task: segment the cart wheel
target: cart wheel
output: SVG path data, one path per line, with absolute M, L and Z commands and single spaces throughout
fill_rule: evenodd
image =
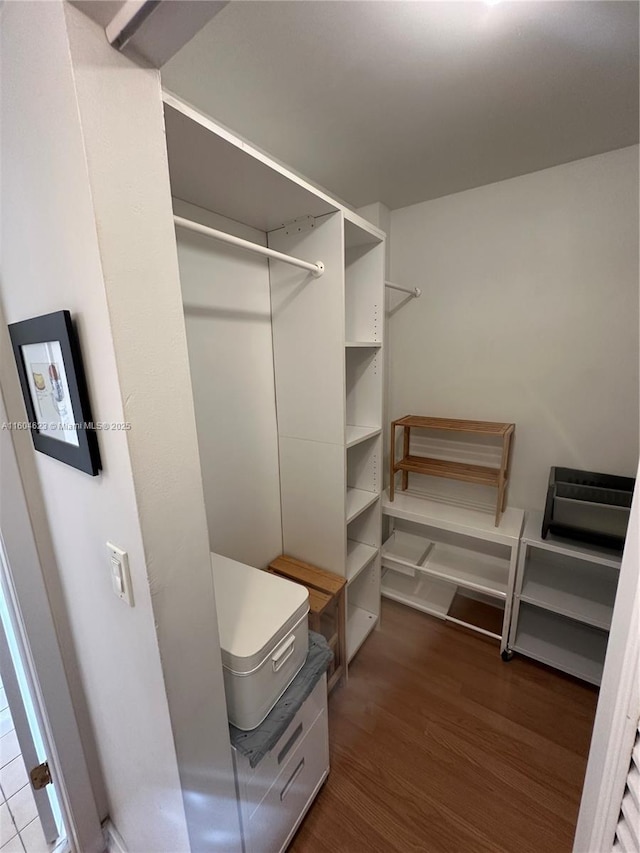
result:
M 501 655 L 502 661 L 507 662 L 511 661 L 513 657 L 513 652 L 509 650 L 505 650 L 500 653 L 502 654 Z

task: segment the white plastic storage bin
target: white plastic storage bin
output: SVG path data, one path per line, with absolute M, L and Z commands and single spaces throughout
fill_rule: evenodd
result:
M 241 730 L 252 730 L 263 721 L 304 664 L 308 651 L 308 590 L 303 586 L 216 554 L 211 554 L 228 716 L 231 723 Z

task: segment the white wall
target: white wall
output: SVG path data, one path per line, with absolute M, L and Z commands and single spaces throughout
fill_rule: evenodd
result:
M 517 426 L 509 504 L 529 508 L 542 508 L 550 466 L 557 465 L 635 476 L 638 453 L 638 146 L 634 146 L 391 212 L 391 276 L 396 283 L 423 288 L 423 295 L 392 312 L 389 323 L 390 369 L 390 419 L 407 413 L 515 422 Z M 451 489 L 447 481 L 434 481 L 432 488 Z M 478 495 L 484 487 L 475 487 L 469 494 Z M 392 310 L 402 297 L 393 297 Z
M 72 678 L 77 709 L 86 698 L 89 719 L 84 721 L 85 741 L 94 735 L 100 762 L 91 769 L 101 812 L 109 811 L 131 851 L 188 849 L 185 819 L 150 595 L 130 461 L 125 432 L 104 432 L 98 437 L 105 471 L 95 479 L 33 450 L 29 434 L 14 434 L 38 544 L 50 590 L 60 581 L 63 601 L 53 598 L 56 620 L 62 633 L 68 618 L 73 649 L 66 647 L 66 666 Z M 2 95 L 2 273 L 0 294 L 7 323 L 69 308 L 77 321 L 95 420 L 124 421 L 80 120 L 64 8 L 60 2 L 6 3 L 2 11 L 3 90 Z M 128 550 L 136 607 L 129 609 L 112 593 L 105 544 L 109 539 Z M 25 415 L 4 324 L 3 328 L 2 384 L 10 420 L 24 420 Z M 74 656 L 80 669 L 77 680 L 70 668 Z
M 106 804 L 129 851 L 237 851 L 239 826 L 232 773 L 207 532 L 171 209 L 159 73 L 139 67 L 107 46 L 103 31 L 74 8 L 58 2 L 6 3 L 3 10 L 3 264 L 0 294 L 8 323 L 67 307 L 77 319 L 95 420 L 131 422 L 132 430 L 99 435 L 104 471 L 94 479 L 33 451 L 28 435 L 20 438 L 21 466 L 39 545 L 45 555 L 52 586 L 59 577 L 65 607 L 55 610 L 60 626 L 67 619 L 80 674 L 76 685 L 85 696 L 106 790 Z M 130 610 L 111 592 L 105 546 L 109 538 L 129 552 L 136 607 Z M 24 419 L 13 363 L 3 356 L 2 386 L 11 420 Z
M 261 568 L 282 552 L 282 539 L 269 275 L 267 259 L 180 228 L 177 232 L 180 273 L 210 544 L 213 551 Z M 174 200 L 175 213 L 266 246 L 266 234 L 182 201 Z
M 46 717 L 41 729 L 47 740 L 45 748 L 51 768 L 66 831 L 71 847 L 87 853 L 104 853 L 104 840 L 96 798 L 87 760 L 86 735 L 84 744 L 76 720 L 78 716 L 71 692 L 68 674 L 71 662 L 77 676 L 76 661 L 63 660 L 63 647 L 68 652 L 72 645 L 67 631 L 64 641 L 54 620 L 51 604 L 51 585 L 46 586 L 41 559 L 33 532 L 32 515 L 27 504 L 11 431 L 0 428 L 0 570 L 4 576 L 0 582 L 7 585 L 13 603 L 17 603 L 21 624 L 28 639 L 25 644 L 38 688 L 38 709 Z M 0 424 L 9 421 L 0 388 Z M 99 769 L 96 758 L 92 752 L 94 781 Z M 0 342 L 4 362 L 4 335 Z M 0 324 L 6 325 L 0 310 Z
M 357 213 L 389 235 L 391 224 L 391 212 L 387 206 L 380 202 L 376 202 L 357 209 Z M 386 262 L 386 273 L 388 276 L 389 270 L 390 253 L 387 251 L 385 260 Z

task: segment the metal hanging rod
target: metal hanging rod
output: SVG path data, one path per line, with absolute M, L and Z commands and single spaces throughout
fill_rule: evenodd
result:
M 233 245 L 246 250 L 308 270 L 316 279 L 324 273 L 324 264 L 320 261 L 312 263 L 260 245 L 224 232 L 178 216 L 173 215 L 175 225 Z
M 391 289 L 409 294 L 413 297 L 417 298 L 421 296 L 422 292 L 420 288 L 407 288 L 400 286 L 388 281 L 385 281 L 385 286 Z

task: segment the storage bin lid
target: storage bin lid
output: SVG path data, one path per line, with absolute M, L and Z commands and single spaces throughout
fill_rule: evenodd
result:
M 237 672 L 247 672 L 259 666 L 267 653 L 309 610 L 308 591 L 304 586 L 211 552 L 222 661 L 226 667 Z

